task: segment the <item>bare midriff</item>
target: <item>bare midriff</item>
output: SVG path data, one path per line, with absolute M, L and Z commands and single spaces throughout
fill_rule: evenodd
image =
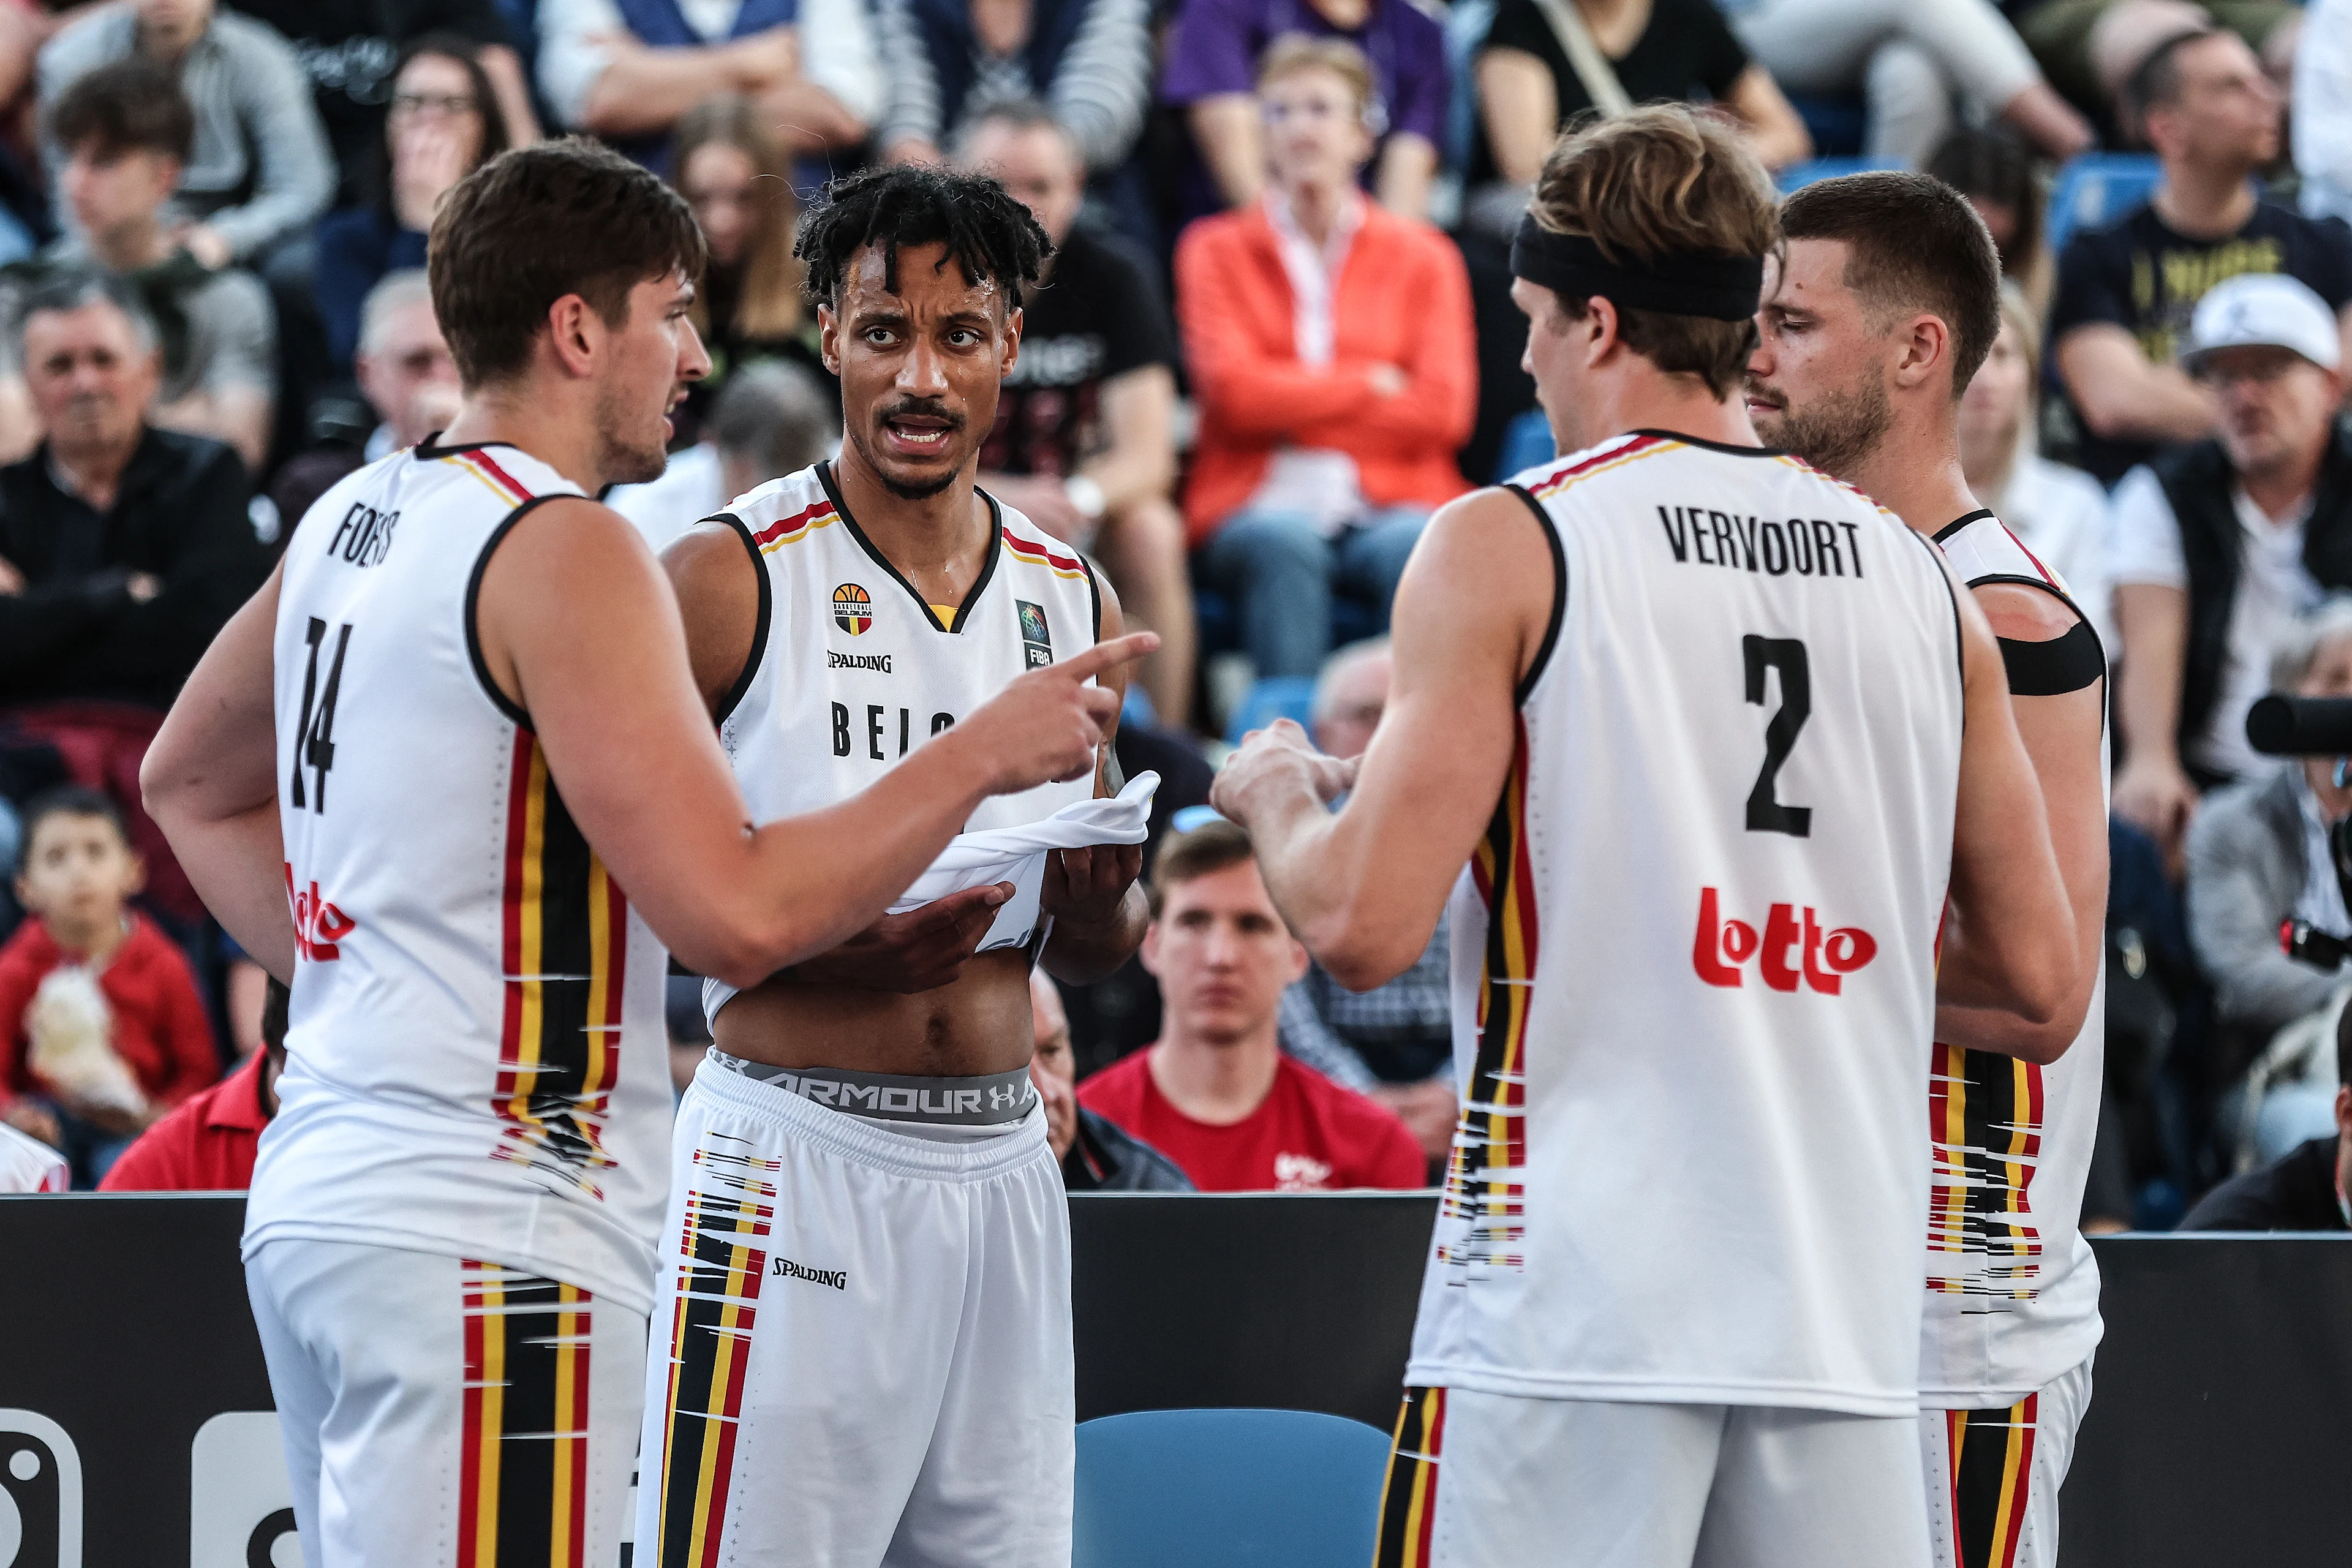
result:
M 742 1059 L 784 1068 L 824 1067 L 855 1071 L 929 1077 L 976 1077 L 1010 1071 L 1026 1066 L 1034 1046 L 1026 952 L 1010 948 L 976 955 L 966 963 L 957 981 L 913 995 L 774 978 L 731 999 L 713 1024 L 717 1048 Z

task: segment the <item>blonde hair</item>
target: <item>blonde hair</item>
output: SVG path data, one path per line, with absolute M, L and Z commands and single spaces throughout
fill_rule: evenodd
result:
M 2028 369 L 2029 399 L 2039 389 L 2042 347 L 2041 321 L 2025 291 L 2016 280 L 2005 278 L 2000 286 L 2000 312 L 2002 324 L 2014 331 Z
M 1528 210 L 1538 226 L 1555 233 L 1585 236 L 1612 264 L 1639 266 L 1685 254 L 1759 258 L 1777 253 L 1780 233 L 1773 187 L 1761 166 L 1730 129 L 1680 104 L 1654 104 L 1605 121 L 1588 117 L 1572 123 L 1551 150 L 1535 183 Z M 1757 338 L 1752 317 L 1732 322 L 1694 315 L 1621 308 L 1619 334 L 1627 346 L 1669 374 L 1698 374 L 1719 397 L 1739 388 Z M 1585 314 L 1585 301 L 1561 298 L 1560 309 L 1573 320 Z
M 802 287 L 803 266 L 793 254 L 793 234 L 797 213 L 789 154 L 762 120 L 750 99 L 728 93 L 698 104 L 677 121 L 672 166 L 674 183 L 681 182 L 692 153 L 705 145 L 727 145 L 743 153 L 754 168 L 753 201 L 757 216 L 742 264 L 743 281 L 734 326 L 752 340 L 790 337 L 802 325 L 805 306 Z M 697 329 L 709 334 L 708 306 L 699 295 L 693 308 Z
M 1370 121 L 1378 94 L 1377 82 L 1368 58 L 1361 49 L 1342 38 L 1288 34 L 1276 39 L 1261 59 L 1255 87 L 1261 94 L 1275 81 L 1308 70 L 1325 70 L 1345 80 L 1354 96 L 1360 119 Z

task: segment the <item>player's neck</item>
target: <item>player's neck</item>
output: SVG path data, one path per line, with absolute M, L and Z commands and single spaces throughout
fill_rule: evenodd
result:
M 543 463 L 593 498 L 610 481 L 598 466 L 594 411 L 588 400 L 564 395 L 565 390 L 535 379 L 516 384 L 478 388 L 467 393 L 458 413 L 438 437 L 439 447 L 501 444 L 514 447 Z
M 1269 1016 L 1263 1027 L 1238 1040 L 1215 1042 L 1189 1038 L 1173 1019 L 1160 1044 L 1152 1048 L 1147 1065 L 1156 1088 L 1178 1110 L 1192 1120 L 1213 1125 L 1232 1125 L 1255 1114 L 1270 1094 L 1279 1065 L 1279 1046 L 1274 1019 Z
M 1931 537 L 1955 521 L 1979 509 L 1980 503 L 1969 483 L 1959 458 L 1956 436 L 1948 416 L 1923 428 L 1907 431 L 1899 417 L 1854 471 L 1836 475 L 1889 510 L 1916 531 Z
M 1636 430 L 1664 431 L 1727 446 L 1760 447 L 1741 396 L 1719 398 L 1697 377 L 1656 372 L 1643 364 L 1617 376 L 1594 376 L 1581 390 L 1580 423 L 1588 435 L 1578 446 L 1588 447 Z
M 863 458 L 855 442 L 845 442 L 830 468 L 841 499 L 866 538 L 901 574 L 935 602 L 956 603 L 975 579 L 989 535 L 986 504 L 975 498 L 976 467 L 968 464 L 946 488 L 930 496 L 910 499 L 893 490 Z M 958 596 L 952 599 L 935 598 L 943 593 Z

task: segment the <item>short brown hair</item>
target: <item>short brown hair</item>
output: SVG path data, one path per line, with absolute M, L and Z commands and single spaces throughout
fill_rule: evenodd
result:
M 92 69 L 74 79 L 58 97 L 48 116 L 50 133 L 57 145 L 69 153 L 92 142 L 100 156 L 110 157 L 135 150 L 163 154 L 184 164 L 192 154 L 194 133 L 194 112 L 174 72 L 143 57 L 132 56 Z
M 1321 69 L 1345 80 L 1354 93 L 1360 118 L 1369 116 L 1378 95 L 1375 75 L 1364 51 L 1344 38 L 1289 34 L 1277 38 L 1260 59 L 1255 84 L 1260 92 L 1276 80 L 1305 70 Z
M 1553 148 L 1535 183 L 1529 211 L 1538 226 L 1553 232 L 1588 237 L 1612 264 L 1654 264 L 1669 256 L 1688 254 L 1759 258 L 1773 252 L 1779 234 L 1770 184 L 1760 165 L 1729 129 L 1679 104 L 1654 104 L 1608 120 L 1584 119 L 1574 124 Z M 1732 321 L 1694 315 L 1619 308 L 1619 337 L 1664 373 L 1699 375 L 1718 398 L 1739 388 L 1758 338 L 1753 317 Z M 1559 307 L 1572 320 L 1585 315 L 1585 300 L 1562 297 Z
M 1187 832 L 1171 834 L 1162 840 L 1154 861 L 1149 890 L 1150 910 L 1156 919 L 1171 889 L 1178 885 L 1255 858 L 1252 844 L 1245 828 L 1229 820 L 1218 817 Z
M 1932 313 L 1946 324 L 1952 336 L 1952 396 L 1959 397 L 1989 353 L 2000 327 L 2000 271 L 1998 252 L 1980 216 L 1964 196 L 1939 179 L 1916 173 L 1880 170 L 1813 182 L 1791 195 L 1782 205 L 1781 223 L 1785 238 L 1841 241 L 1849 247 L 1843 280 L 1872 313 L 1885 320 L 1914 311 Z
M 698 279 L 707 256 L 701 233 L 684 200 L 653 174 L 598 142 L 575 137 L 513 149 L 486 163 L 452 187 L 435 219 L 428 245 L 428 268 L 434 308 L 464 385 L 471 389 L 521 372 L 553 303 L 577 293 L 611 326 L 625 322 L 630 289 L 677 270 Z

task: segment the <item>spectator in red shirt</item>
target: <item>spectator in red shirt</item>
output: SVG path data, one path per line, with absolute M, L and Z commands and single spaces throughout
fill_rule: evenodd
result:
M 1411 1189 L 1423 1185 L 1425 1164 L 1418 1144 L 1396 1114 L 1283 1055 L 1276 1020 L 1283 990 L 1307 970 L 1307 953 L 1290 933 L 1265 889 L 1244 830 L 1222 819 L 1165 841 L 1155 864 L 1151 889 L 1154 916 L 1141 952 L 1163 993 L 1163 1038 L 1081 1083 L 1079 1103 L 1172 1159 L 1202 1191 L 1303 1191 L 1363 1187 Z
M 261 1043 L 228 1078 L 187 1100 L 139 1137 L 100 1182 L 100 1190 L 111 1192 L 242 1191 L 249 1187 L 260 1134 L 278 1110 L 277 1083 L 283 1071 L 289 993 L 283 984 L 270 977 L 260 1019 Z
M 94 1186 L 136 1135 L 166 1111 L 216 1080 L 220 1069 L 210 1023 L 186 957 L 153 923 L 129 908 L 144 875 L 116 806 L 98 791 L 68 785 L 38 797 L 26 810 L 16 890 L 29 917 L 0 951 L 0 1029 L 5 1029 L 5 1076 L 0 1076 L 0 1120 L 58 1147 L 72 1165 L 77 1187 Z

